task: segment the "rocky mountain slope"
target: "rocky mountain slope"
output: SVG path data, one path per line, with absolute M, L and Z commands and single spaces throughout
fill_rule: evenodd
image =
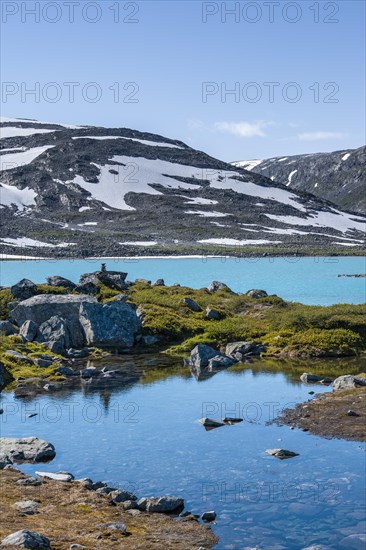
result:
M 232 164 L 262 175 L 282 184 L 293 190 L 309 192 L 319 197 L 333 202 L 343 209 L 366 213 L 366 146 L 356 149 L 344 150 L 328 153 L 308 154 L 284 157 L 277 157 L 264 160 L 241 161 Z
M 352 213 L 341 212 L 331 203 L 307 193 L 297 192 L 266 177 L 215 159 L 180 142 L 153 134 L 122 128 L 68 126 L 35 121 L 4 118 L 1 123 L 0 176 L 1 233 L 0 250 L 1 254 L 54 257 L 147 254 L 218 252 L 224 247 L 236 248 L 241 253 L 305 253 L 331 251 L 338 253 L 362 248 L 366 218 Z

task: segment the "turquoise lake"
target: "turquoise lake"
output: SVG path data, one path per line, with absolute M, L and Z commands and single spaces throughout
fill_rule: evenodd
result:
M 332 391 L 327 387 L 301 384 L 299 377 L 302 372 L 311 372 L 316 366 L 313 360 L 303 361 L 257 360 L 247 364 L 236 365 L 203 381 L 197 381 L 178 359 L 147 356 L 114 356 L 103 360 L 103 364 L 134 374 L 134 382 L 106 388 L 86 386 L 56 393 L 23 398 L 11 392 L 0 393 L 0 405 L 5 411 L 0 417 L 1 435 L 5 437 L 37 436 L 54 444 L 57 454 L 50 464 L 20 466 L 24 472 L 67 470 L 77 477 L 87 477 L 135 492 L 139 497 L 169 494 L 185 498 L 186 509 L 198 514 L 211 510 L 217 511 L 217 521 L 212 527 L 220 539 L 214 550 L 301 550 L 317 544 L 333 550 L 351 548 L 346 536 L 365 532 L 365 485 L 366 449 L 364 443 L 326 439 L 270 422 L 281 410 L 312 398 L 309 392 Z M 183 259 L 106 260 L 108 269 L 127 271 L 129 281 L 139 277 L 151 279 L 164 278 L 167 284 L 178 283 L 200 288 L 215 279 L 225 282 L 235 290 L 244 292 L 250 288 L 261 288 L 287 299 L 309 304 L 362 303 L 365 299 L 365 279 L 339 278 L 338 274 L 362 273 L 365 268 L 365 258 L 310 258 L 242 260 L 210 258 L 205 259 Z M 38 284 L 48 275 L 56 274 L 77 280 L 81 273 L 97 270 L 101 261 L 14 261 L 1 263 L 1 285 L 11 285 L 25 276 Z M 366 371 L 366 359 L 328 360 L 329 374 Z M 207 431 L 197 421 L 205 416 L 219 419 L 226 415 L 244 417 L 243 423 Z M 266 454 L 264 450 L 281 447 L 298 452 L 299 456 L 282 462 Z M 38 414 L 32 418 L 27 417 L 33 412 Z
M 251 258 L 236 259 L 227 257 L 219 258 L 202 257 L 179 259 L 170 258 L 148 259 L 105 259 L 109 270 L 127 271 L 129 281 L 138 278 L 154 279 L 163 278 L 167 284 L 177 283 L 195 288 L 206 286 L 213 280 L 223 281 L 235 291 L 242 292 L 252 288 L 262 288 L 270 294 L 276 294 L 284 299 L 309 304 L 328 305 L 338 303 L 364 303 L 366 298 L 366 280 L 361 278 L 336 277 L 340 274 L 358 274 L 365 273 L 366 257 L 333 257 Z M 5 286 L 13 284 L 22 278 L 28 278 L 37 283 L 44 282 L 45 277 L 51 275 L 60 275 L 76 281 L 82 273 L 98 270 L 102 259 L 92 260 L 66 260 L 4 261 L 0 262 L 0 285 Z

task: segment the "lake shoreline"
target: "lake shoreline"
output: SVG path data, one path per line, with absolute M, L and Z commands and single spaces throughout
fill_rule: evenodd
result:
M 366 387 L 361 387 L 356 389 L 346 390 L 328 393 L 317 394 L 314 399 L 307 402 L 298 404 L 292 409 L 285 409 L 275 421 L 277 425 L 295 427 L 321 437 L 328 439 L 341 439 L 349 441 L 355 441 L 366 442 Z

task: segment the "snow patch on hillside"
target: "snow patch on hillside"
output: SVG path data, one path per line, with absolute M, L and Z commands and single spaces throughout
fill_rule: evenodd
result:
M 53 147 L 52 145 L 46 146 L 32 148 L 22 152 L 13 153 L 2 155 L 0 157 L 0 171 L 10 170 L 21 166 L 29 164 L 47 150 Z
M 56 130 L 44 129 L 28 128 L 12 127 L 6 126 L 4 127 L 0 127 L 0 139 L 4 139 L 8 138 L 28 136 L 38 134 L 45 134 L 54 132 Z
M 21 190 L 13 186 L 8 185 L 4 183 L 0 183 L 0 204 L 2 207 L 15 205 L 18 209 L 18 210 L 23 211 L 25 207 L 31 206 L 35 206 L 35 199 L 37 195 L 34 190 L 29 188 L 25 188 Z
M 125 136 L 76 136 L 71 138 L 75 140 L 82 139 L 86 139 L 105 140 L 122 139 L 129 140 L 150 146 L 155 146 L 162 147 L 171 148 L 184 149 L 178 145 L 162 142 L 158 142 L 127 137 Z

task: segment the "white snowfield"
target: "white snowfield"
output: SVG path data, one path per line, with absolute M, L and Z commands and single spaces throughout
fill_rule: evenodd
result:
M 29 188 L 25 188 L 21 190 L 13 186 L 8 185 L 4 183 L 0 183 L 0 203 L 1 207 L 7 206 L 10 207 L 13 205 L 17 207 L 19 211 L 23 211 L 26 207 L 35 205 L 35 199 L 37 195 L 34 190 Z
M 232 165 L 237 167 L 241 167 L 245 169 L 250 171 L 263 162 L 263 160 L 248 160 L 246 161 L 238 161 L 230 163 L 232 164 Z
M 126 242 L 120 242 L 119 244 L 123 245 L 136 246 L 140 246 L 145 247 L 154 246 L 158 244 L 158 242 L 156 241 L 128 241 Z
M 0 171 L 4 171 L 9 170 L 25 165 L 29 164 L 47 150 L 54 146 L 50 145 L 46 146 L 31 148 L 25 151 L 6 154 L 0 156 Z
M 342 158 L 342 159 L 340 160 L 345 161 L 351 156 L 351 153 L 346 153 Z
M 195 210 L 191 211 L 185 211 L 186 214 L 194 214 L 198 215 L 202 217 L 225 217 L 233 215 L 231 214 L 218 212 L 216 211 L 206 211 Z
M 253 245 L 274 244 L 279 244 L 283 241 L 273 241 L 260 239 L 258 240 L 243 240 L 227 238 L 213 238 L 211 239 L 205 239 L 197 241 L 203 244 L 213 244 L 233 246 L 248 245 Z
M 56 125 L 64 128 L 71 129 L 81 129 L 86 127 L 84 126 L 75 125 L 69 124 L 62 124 L 46 121 L 42 121 L 31 119 L 23 119 L 19 118 L 3 117 L 1 115 L 0 119 L 0 123 L 22 123 L 33 124 Z M 56 130 L 52 130 L 50 131 L 54 131 Z
M 28 247 L 49 248 L 66 248 L 70 246 L 76 246 L 77 243 L 65 243 L 51 244 L 25 237 L 21 237 L 19 238 L 4 238 L 0 239 L 2 244 L 6 246 L 23 247 Z
M 5 126 L 6 127 L 0 127 L 0 139 L 4 139 L 14 137 L 20 137 L 33 135 L 38 134 L 45 134 L 54 132 L 55 130 L 46 129 L 26 128 L 21 128 Z
M 186 200 L 185 204 L 189 204 L 194 205 L 192 204 L 199 205 L 213 205 L 218 204 L 218 201 L 199 197 L 192 197 L 192 198 L 181 195 L 179 195 L 183 198 L 187 199 L 187 202 Z
M 159 160 L 152 160 L 141 157 L 115 156 L 110 161 L 121 163 L 126 166 L 110 165 L 96 165 L 101 171 L 98 185 L 86 182 L 81 176 L 77 176 L 72 182 L 90 192 L 92 197 L 114 208 L 125 210 L 136 210 L 125 203 L 124 197 L 128 192 L 145 193 L 156 195 L 163 193 L 152 188 L 151 184 L 159 184 L 167 188 L 180 189 L 196 189 L 203 180 L 209 180 L 212 188 L 223 189 L 230 189 L 238 193 L 260 198 L 279 202 L 290 205 L 302 212 L 306 212 L 305 208 L 297 199 L 296 195 L 286 190 L 274 187 L 264 187 L 252 182 L 244 182 L 239 180 L 240 174 L 234 170 L 222 171 L 210 169 L 206 169 Z M 197 179 L 197 185 L 185 183 L 175 179 L 176 177 Z M 110 170 L 118 171 L 118 174 L 111 174 Z
M 298 172 L 297 168 L 296 170 L 294 170 L 290 173 L 288 177 L 288 181 L 287 186 L 289 186 L 291 184 L 293 176 Z
M 174 144 L 162 142 L 158 142 L 123 136 L 76 136 L 71 138 L 75 140 L 84 139 L 106 140 L 121 139 L 129 140 L 141 143 L 142 144 L 150 146 L 154 146 L 170 148 L 183 149 L 183 147 Z
M 356 230 L 365 232 L 366 228 L 366 218 L 339 211 L 335 209 L 332 209 L 328 212 L 321 211 L 313 212 L 309 212 L 306 218 L 302 218 L 294 216 L 281 216 L 269 214 L 265 214 L 268 218 L 291 225 L 304 226 L 316 226 L 332 228 L 343 233 L 352 230 Z

